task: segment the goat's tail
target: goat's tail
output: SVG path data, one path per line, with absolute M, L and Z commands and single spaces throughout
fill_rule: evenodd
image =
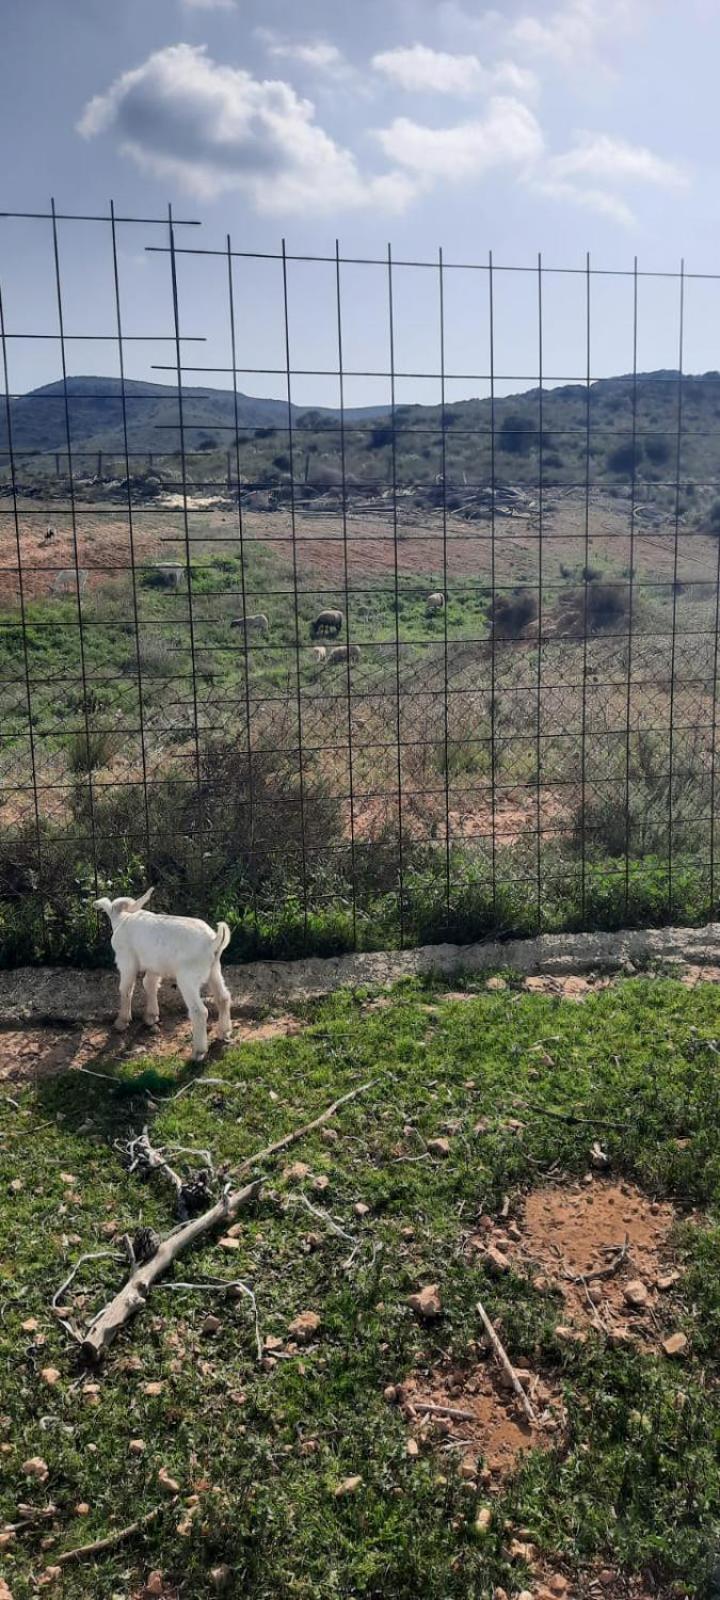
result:
M 217 932 L 213 947 L 214 958 L 218 959 L 229 944 L 231 937 L 231 930 L 226 922 L 222 921 L 218 923 Z

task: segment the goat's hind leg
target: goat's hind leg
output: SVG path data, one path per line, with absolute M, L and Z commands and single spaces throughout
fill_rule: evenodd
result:
M 138 969 L 134 963 L 123 963 L 119 968 L 120 992 L 120 1002 L 118 1014 L 114 1024 L 115 1030 L 119 1032 L 126 1031 L 130 1024 L 132 1015 L 132 1000 Z
M 225 983 L 219 961 L 213 964 L 208 980 L 208 988 L 217 1005 L 218 1013 L 218 1038 L 223 1041 L 229 1041 L 232 1034 L 231 1011 L 231 994 Z
M 161 979 L 159 974 L 147 970 L 144 976 L 143 983 L 145 998 L 144 1021 L 147 1026 L 154 1027 L 159 1024 L 159 1013 L 158 992 Z
M 187 1007 L 193 1030 L 193 1047 L 192 1056 L 193 1060 L 201 1060 L 206 1056 L 208 1048 L 207 1025 L 208 1011 L 202 999 L 200 991 L 201 984 L 194 975 L 178 973 L 176 979 L 178 987 Z

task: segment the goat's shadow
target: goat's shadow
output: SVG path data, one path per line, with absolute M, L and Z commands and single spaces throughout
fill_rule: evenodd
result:
M 135 1021 L 124 1035 L 117 1034 L 112 1027 L 63 1031 L 44 1054 L 35 1082 L 36 1104 L 52 1118 L 61 1117 L 69 1132 L 106 1142 L 137 1131 L 139 1123 L 151 1121 L 155 1111 L 195 1079 L 211 1072 L 224 1056 L 229 1045 L 211 1038 L 207 1055 L 201 1062 L 188 1058 L 189 1037 L 178 1028 L 177 1052 L 169 1048 L 165 1029 L 150 1029 Z

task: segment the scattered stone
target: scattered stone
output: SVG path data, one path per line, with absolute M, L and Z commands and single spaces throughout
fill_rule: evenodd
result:
M 486 980 L 486 989 L 490 991 L 501 991 L 507 989 L 507 981 L 498 976 L 494 976 Z
M 152 1381 L 145 1384 L 143 1391 L 146 1396 L 151 1397 L 159 1396 L 163 1392 L 164 1384 L 162 1381 Z
M 315 1177 L 312 1182 L 312 1188 L 317 1193 L 322 1193 L 326 1192 L 330 1185 L 330 1178 L 326 1175 L 322 1174 Z
M 299 1182 L 305 1179 L 310 1173 L 310 1166 L 301 1161 L 295 1161 L 284 1169 L 282 1175 L 283 1179 L 288 1182 Z
M 686 1335 L 680 1331 L 662 1340 L 662 1348 L 664 1352 L 668 1357 L 673 1358 L 681 1357 L 686 1353 L 688 1346 L 688 1340 Z
M 298 1315 L 289 1325 L 287 1333 L 300 1344 L 305 1344 L 309 1342 L 320 1328 L 321 1320 L 318 1314 L 312 1311 L 307 1311 Z
M 335 1487 L 334 1492 L 335 1497 L 339 1498 L 351 1495 L 357 1492 L 363 1481 L 361 1475 L 354 1475 L 343 1480 Z
M 627 1304 L 636 1309 L 642 1309 L 647 1306 L 649 1298 L 647 1287 L 643 1281 L 639 1279 L 632 1281 L 625 1286 L 624 1291 L 624 1298 Z
M 220 1238 L 218 1242 L 220 1247 L 229 1251 L 237 1251 L 240 1247 L 240 1243 L 239 1239 L 226 1234 Z
M 362 1218 L 369 1214 L 370 1210 L 369 1206 L 363 1202 L 359 1201 L 354 1204 L 354 1212 L 357 1217 Z
M 383 1392 L 383 1397 L 387 1403 L 392 1404 L 396 1402 L 398 1398 L 398 1388 L 394 1385 L 391 1384 L 386 1386 Z
M 229 1586 L 232 1575 L 231 1568 L 225 1563 L 211 1569 L 210 1574 L 211 1582 L 216 1590 L 221 1591 Z
M 37 1331 L 38 1327 L 37 1319 L 33 1318 L 28 1318 L 21 1323 L 21 1328 L 23 1332 L 31 1334 Z
M 201 1328 L 202 1335 L 214 1335 L 221 1329 L 222 1325 L 221 1321 L 217 1316 L 210 1314 L 205 1319 Z
M 610 1164 L 610 1158 L 600 1145 L 598 1141 L 594 1141 L 590 1150 L 590 1163 L 595 1169 L 602 1170 L 607 1169 Z
M 164 1591 L 164 1578 L 162 1572 L 158 1570 L 154 1570 L 149 1575 L 145 1585 L 145 1594 L 148 1596 L 162 1596 Z
M 666 1292 L 672 1288 L 680 1279 L 681 1274 L 677 1271 L 673 1270 L 657 1278 L 657 1287 L 659 1291 Z
M 47 1481 L 49 1474 L 49 1470 L 45 1461 L 40 1456 L 35 1456 L 27 1459 L 22 1465 L 21 1470 L 25 1476 L 31 1477 L 42 1483 Z
M 468 1456 L 463 1459 L 460 1464 L 459 1469 L 460 1476 L 467 1480 L 475 1479 L 477 1475 L 477 1459 L 473 1456 Z
M 418 1292 L 410 1295 L 408 1303 L 415 1313 L 425 1320 L 432 1320 L 441 1316 L 442 1312 L 442 1304 L 439 1289 L 435 1283 L 426 1286 Z
M 562 1573 L 554 1573 L 548 1581 L 547 1588 L 551 1594 L 557 1596 L 564 1596 L 567 1592 L 569 1588 L 569 1581 Z
M 144 1440 L 140 1438 L 130 1439 L 128 1448 L 130 1453 L 137 1456 L 144 1454 L 146 1446 Z
M 82 1517 L 89 1515 L 90 1511 L 90 1505 L 86 1502 L 79 1502 L 75 1507 L 75 1514 Z
M 427 1143 L 427 1150 L 440 1159 L 444 1159 L 448 1157 L 450 1152 L 450 1144 L 448 1139 L 443 1137 L 439 1137 L 431 1139 Z
M 482 1507 L 478 1510 L 475 1522 L 475 1529 L 478 1534 L 485 1534 L 489 1529 L 492 1522 L 492 1511 L 490 1507 Z
M 581 1330 L 567 1325 L 557 1325 L 554 1331 L 556 1338 L 565 1343 L 575 1343 L 581 1345 L 586 1343 L 587 1339 L 587 1333 Z
M 407 1440 L 406 1451 L 407 1455 L 413 1458 L 417 1458 L 419 1455 L 419 1445 L 416 1439 L 412 1438 Z
M 180 1492 L 180 1486 L 178 1482 L 169 1475 L 163 1466 L 158 1470 L 157 1479 L 161 1487 L 166 1493 L 174 1495 Z
M 489 1246 L 485 1253 L 484 1259 L 490 1270 L 497 1275 L 503 1275 L 509 1272 L 510 1268 L 510 1264 L 507 1258 L 502 1251 L 495 1246 Z
M 58 1369 L 52 1367 L 48 1367 L 41 1370 L 41 1380 L 49 1386 L 54 1386 L 59 1380 L 61 1375 Z

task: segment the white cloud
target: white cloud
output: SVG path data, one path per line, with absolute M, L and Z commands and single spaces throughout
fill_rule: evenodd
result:
M 219 10 L 228 11 L 236 10 L 236 0 L 181 0 L 181 5 L 183 9 L 189 11 L 196 10 L 206 12 Z
M 569 178 L 588 178 L 614 182 L 639 182 L 670 187 L 680 186 L 688 182 L 686 173 L 677 163 L 658 156 L 648 149 L 605 134 L 593 135 L 585 133 L 571 150 L 554 158 L 550 165 L 555 176 L 561 180 Z
M 530 14 L 522 16 L 510 28 L 509 37 L 514 45 L 526 48 L 534 54 L 551 58 L 561 65 L 567 66 L 579 59 L 593 57 L 603 36 L 621 31 L 636 22 L 643 0 L 567 0 L 567 3 L 543 18 Z
M 268 54 L 276 58 L 284 58 L 297 60 L 304 64 L 331 71 L 344 65 L 344 59 L 338 47 L 329 42 L 321 40 L 310 42 L 295 42 L 272 38 L 267 43 Z
M 533 177 L 531 184 L 533 192 L 540 196 L 553 200 L 566 201 L 571 204 L 602 215 L 624 227 L 631 228 L 636 222 L 634 214 L 628 204 L 622 199 L 605 190 L 576 186 L 558 179 Z
M 416 43 L 411 46 L 393 48 L 376 54 L 372 59 L 372 68 L 406 91 L 440 93 L 468 96 L 494 88 L 506 88 L 522 93 L 533 93 L 537 85 L 534 74 L 512 62 L 501 62 L 489 69 L 483 66 L 476 54 L 453 54 Z
M 290 84 L 280 80 L 257 80 L 248 71 L 218 64 L 207 55 L 206 49 L 181 43 L 155 52 L 139 67 L 121 74 L 105 92 L 88 103 L 77 128 L 86 139 L 112 130 L 119 138 L 121 150 L 150 175 L 177 183 L 198 198 L 214 198 L 229 190 L 243 190 L 260 213 L 333 212 L 372 205 L 394 211 L 403 210 L 423 185 L 422 179 L 396 169 L 377 176 L 362 174 L 353 153 L 340 145 L 316 123 L 313 102 L 300 98 Z
M 422 125 L 405 118 L 398 118 L 387 128 L 378 131 L 377 136 L 386 154 L 395 162 L 426 178 L 458 181 L 482 176 L 495 167 L 528 165 L 537 161 L 543 151 L 543 135 L 537 119 L 523 103 L 510 97 L 495 97 L 489 101 L 484 117 L 437 129 Z

